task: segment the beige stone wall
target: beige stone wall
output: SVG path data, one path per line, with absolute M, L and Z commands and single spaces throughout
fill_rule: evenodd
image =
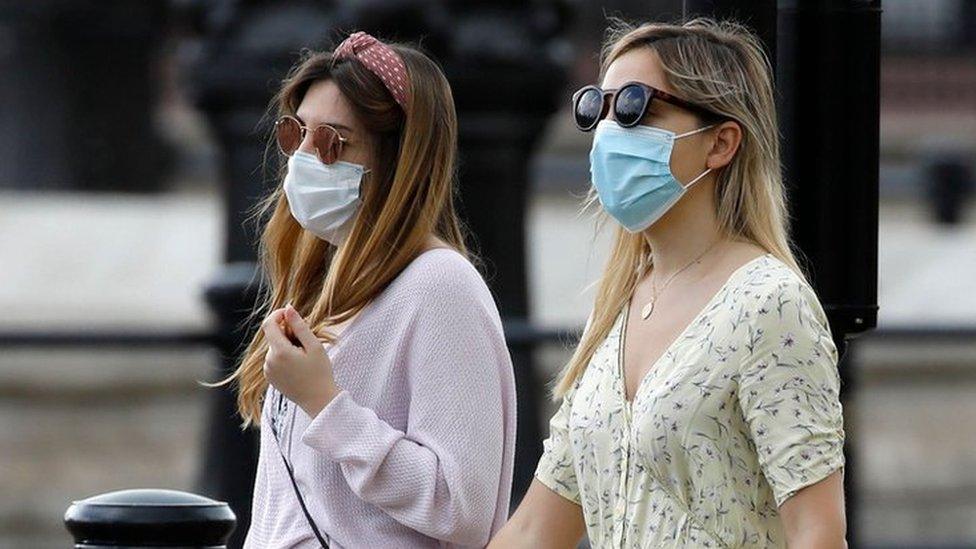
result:
M 0 548 L 42 548 L 69 547 L 71 541 L 63 525 L 63 514 L 73 500 L 125 488 L 165 488 L 191 490 L 197 473 L 207 389 L 197 386 L 196 379 L 205 380 L 215 356 L 207 349 L 181 349 L 103 350 L 75 349 L 0 349 Z

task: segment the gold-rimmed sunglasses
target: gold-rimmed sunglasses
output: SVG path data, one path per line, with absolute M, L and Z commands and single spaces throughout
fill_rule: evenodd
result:
M 278 119 L 275 124 L 275 136 L 278 147 L 282 154 L 291 157 L 298 149 L 305 138 L 308 131 L 312 131 L 312 144 L 319 159 L 326 164 L 331 164 L 337 161 L 341 153 L 343 145 L 349 140 L 339 133 L 338 129 L 328 124 L 321 124 L 312 129 L 302 124 L 295 116 L 285 115 Z

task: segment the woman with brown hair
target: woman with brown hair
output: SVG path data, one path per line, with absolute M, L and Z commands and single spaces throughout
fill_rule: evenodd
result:
M 590 156 L 593 196 L 619 227 L 583 338 L 557 383 L 555 394 L 561 399 L 532 484 L 514 516 L 491 544 L 498 547 L 574 547 L 585 532 L 594 548 L 764 547 L 845 548 L 843 424 L 836 351 L 823 309 L 791 252 L 778 146 L 778 134 L 770 66 L 756 37 L 736 23 L 697 20 L 682 24 L 620 25 L 611 33 L 602 57 L 600 85 L 583 87 L 573 97 L 575 122 L 581 131 L 595 130 Z
M 235 382 L 244 426 L 261 425 L 261 446 L 247 547 L 426 547 L 483 546 L 507 517 L 514 452 L 515 416 L 514 380 L 499 315 L 489 290 L 469 259 L 452 202 L 457 134 L 455 109 L 449 85 L 437 64 L 413 47 L 383 43 L 362 32 L 353 34 L 333 52 L 308 53 L 285 80 L 276 100 L 278 115 L 274 135 L 279 149 L 289 159 L 281 181 L 264 203 L 261 212 L 270 213 L 260 241 L 261 260 L 267 280 L 266 302 L 257 314 L 267 315 L 237 370 L 221 383 Z

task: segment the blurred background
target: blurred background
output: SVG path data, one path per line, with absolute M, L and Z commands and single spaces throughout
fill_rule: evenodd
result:
M 610 237 L 578 210 L 589 179 L 587 157 L 591 136 L 575 131 L 568 110 L 570 93 L 597 77 L 599 47 L 608 14 L 643 20 L 677 20 L 687 7 L 682 1 L 412 2 L 403 0 L 344 2 L 0 0 L 0 547 L 65 547 L 71 542 L 61 520 L 71 501 L 123 488 L 154 487 L 188 490 L 231 501 L 240 519 L 247 520 L 248 460 L 253 458 L 253 437 L 233 434 L 229 393 L 200 387 L 231 367 L 242 333 L 232 331 L 248 305 L 255 233 L 242 218 L 271 183 L 261 167 L 268 126 L 261 116 L 278 82 L 303 47 L 327 48 L 346 31 L 364 27 L 382 37 L 417 40 L 442 62 L 455 90 L 460 115 L 462 208 L 488 261 L 484 269 L 504 311 L 520 382 L 520 479 L 530 475 L 550 410 L 543 387 L 570 356 L 573 332 L 586 318 Z M 885 0 L 881 17 L 877 328 L 852 341 L 845 363 L 847 431 L 856 461 L 848 505 L 856 508 L 850 528 L 860 547 L 976 547 L 976 219 L 973 200 L 976 141 L 976 2 L 965 0 Z

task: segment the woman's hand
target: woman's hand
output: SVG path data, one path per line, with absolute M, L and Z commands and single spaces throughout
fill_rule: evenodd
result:
M 314 417 L 335 398 L 339 391 L 334 381 L 331 363 L 321 342 L 294 308 L 289 304 L 284 308 L 273 311 L 262 323 L 262 329 L 269 343 L 264 365 L 264 373 L 268 382 L 289 399 L 301 407 L 310 417 Z M 294 340 L 290 340 L 286 330 L 291 332 Z

